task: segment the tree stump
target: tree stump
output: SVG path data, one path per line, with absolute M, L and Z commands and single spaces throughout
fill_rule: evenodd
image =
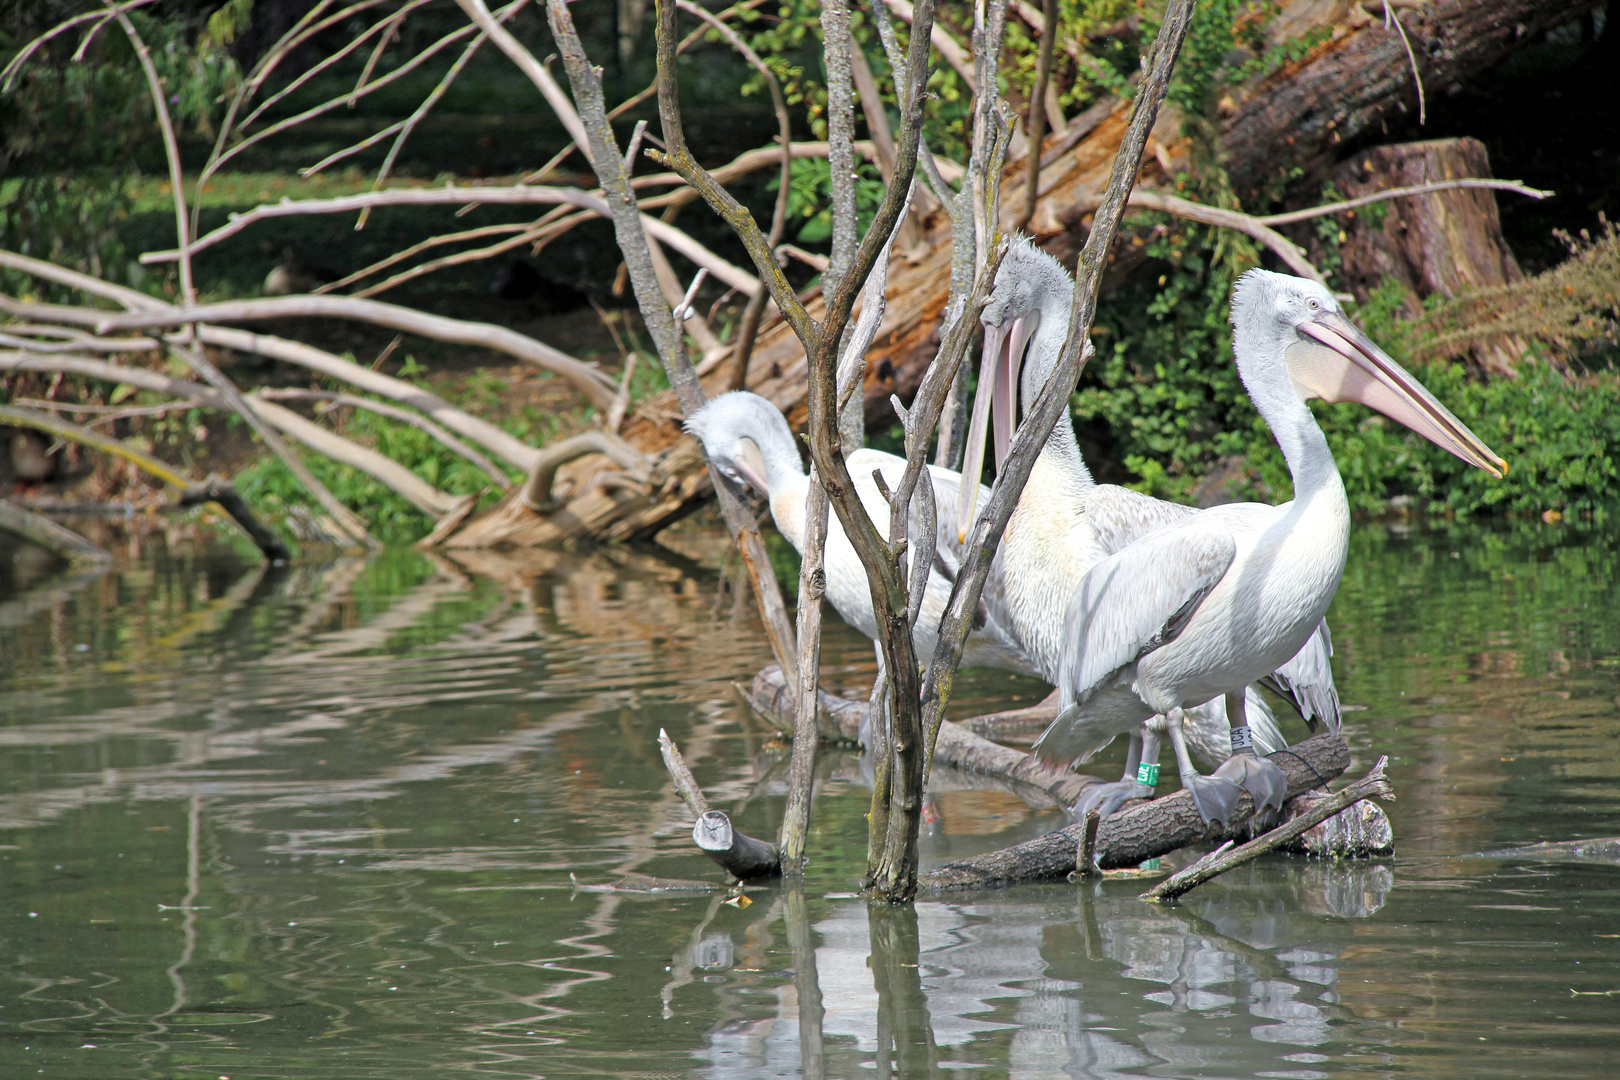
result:
M 1408 291 L 1407 311 L 1414 319 L 1422 314 L 1420 301 L 1436 294 L 1446 298 L 1519 281 L 1524 277 L 1503 236 L 1494 192 L 1483 189 L 1456 189 L 1429 195 L 1408 197 L 1389 201 L 1381 213 L 1373 206 L 1346 214 L 1341 234 L 1342 280 L 1359 300 L 1364 300 L 1390 276 L 1400 281 Z M 1384 146 L 1360 152 L 1334 170 L 1332 180 L 1345 197 L 1351 198 L 1391 188 L 1462 178 L 1492 177 L 1487 150 L 1474 138 L 1454 138 Z M 1516 341 L 1502 341 L 1474 349 L 1469 358 L 1478 369 L 1494 374 L 1507 374 L 1523 352 Z

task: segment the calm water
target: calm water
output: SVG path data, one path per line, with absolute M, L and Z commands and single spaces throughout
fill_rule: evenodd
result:
M 1028 887 L 874 909 L 852 894 L 864 852 L 865 791 L 857 759 L 826 754 L 804 890 L 750 889 L 745 907 L 722 894 L 603 891 L 627 874 L 718 880 L 689 844 L 689 815 L 669 789 L 654 741 L 663 726 L 681 743 L 713 800 L 761 836 L 775 831 L 785 753 L 734 694 L 768 658 L 748 600 L 696 524 L 674 542 L 687 556 L 647 549 L 430 560 L 409 553 L 270 572 L 230 557 L 171 552 L 156 539 L 103 575 L 59 573 L 30 549 L 0 548 L 0 1077 L 109 1078 L 680 1076 L 916 1075 L 1053 1077 L 1620 1076 L 1620 866 L 1478 857 L 1506 845 L 1620 834 L 1620 558 L 1615 537 L 1542 527 L 1405 533 L 1360 526 L 1332 619 L 1357 768 L 1389 752 L 1400 799 L 1389 807 L 1400 845 L 1393 860 L 1344 866 L 1275 857 L 1201 888 L 1173 909 L 1139 903 L 1140 882 Z M 1003 794 L 943 776 L 924 845 L 927 862 L 1003 845 L 1062 823 Z M 859 688 L 871 674 L 870 648 L 839 625 L 829 642 L 829 686 Z M 967 679 L 964 713 L 1033 700 L 1044 688 L 988 674 Z

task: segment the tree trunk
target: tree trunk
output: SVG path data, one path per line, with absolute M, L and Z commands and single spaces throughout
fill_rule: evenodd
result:
M 1233 90 L 1223 102 L 1221 135 L 1231 181 L 1244 199 L 1281 185 L 1313 193 L 1357 143 L 1379 138 L 1388 119 L 1417 108 L 1417 91 L 1402 38 L 1382 23 L 1382 3 L 1352 4 L 1339 0 L 1285 0 L 1271 30 L 1274 39 L 1296 39 L 1319 27 L 1331 34 L 1306 57 Z M 539 545 L 576 538 L 619 539 L 652 535 L 685 512 L 710 489 L 701 454 L 679 428 L 682 417 L 671 393 L 642 402 L 625 424 L 624 438 L 655 461 L 661 484 L 600 483 L 605 459 L 592 455 L 559 471 L 557 492 L 565 505 L 546 516 L 528 510 L 512 496 L 450 540 L 451 546 Z M 1398 8 L 1427 92 L 1432 95 L 1483 73 L 1524 44 L 1601 6 L 1602 0 L 1435 0 L 1418 8 Z M 865 397 L 869 421 L 890 419 L 889 394 L 909 399 L 935 353 L 950 274 L 950 231 L 943 215 L 936 212 L 924 223 L 928 254 L 914 263 L 899 255 L 892 266 L 883 328 L 868 357 Z M 1129 104 L 1115 101 L 1089 109 L 1045 150 L 1040 180 L 1040 202 L 1030 227 L 1055 254 L 1078 252 L 1096 196 L 1101 192 L 1125 128 Z M 747 374 L 747 387 L 774 401 L 802 431 L 806 387 L 804 354 L 791 330 L 777 318 L 761 332 Z M 1186 148 L 1173 141 L 1174 125 L 1160 124 L 1157 153 L 1143 167 L 1142 182 L 1162 188 L 1187 161 Z M 1010 164 L 1003 174 L 1007 223 L 1022 209 L 1022 161 Z M 710 395 L 729 388 L 723 363 L 703 381 Z M 809 306 L 814 317 L 822 314 L 819 298 Z
M 1480 189 L 1460 189 L 1390 201 L 1382 215 L 1361 211 L 1350 217 L 1341 233 L 1342 281 L 1362 301 L 1390 276 L 1400 281 L 1409 292 L 1409 316 L 1421 316 L 1421 301 L 1435 294 L 1451 299 L 1467 291 L 1515 283 L 1524 277 L 1503 236 L 1494 192 Z M 1333 171 L 1333 182 L 1348 199 L 1390 188 L 1466 177 L 1489 178 L 1492 174 L 1485 146 L 1474 138 L 1456 138 L 1383 146 L 1357 153 Z M 1523 351 L 1509 340 L 1475 348 L 1471 358 L 1477 369 L 1504 374 Z

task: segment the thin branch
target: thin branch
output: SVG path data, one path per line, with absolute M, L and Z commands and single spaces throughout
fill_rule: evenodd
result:
M 606 113 L 599 72 L 590 65 L 564 0 L 548 0 L 548 18 L 591 140 L 598 179 L 612 211 L 616 239 L 627 268 L 639 308 L 682 409 L 689 417 L 705 403 L 705 394 L 690 363 L 669 306 L 661 294 L 647 244 L 649 218 L 637 212 L 635 196 Z M 769 558 L 752 515 L 710 464 L 710 475 L 720 506 L 749 574 L 772 649 L 784 671 L 794 671 L 795 640 Z M 659 5 L 658 60 L 661 112 L 666 80 L 674 79 L 673 7 L 665 0 Z M 665 116 L 665 143 L 684 146 L 677 113 L 673 138 Z M 780 278 L 780 268 L 770 266 Z
M 979 81 L 976 74 L 976 65 L 966 49 L 942 27 L 935 23 L 930 28 L 931 43 L 956 71 L 971 92 L 977 92 Z M 887 7 L 908 26 L 913 25 L 916 16 L 914 6 L 906 0 L 886 0 Z
M 239 215 L 184 248 L 144 253 L 140 261 L 149 264 L 171 261 L 212 246 L 259 221 L 280 217 L 347 212 L 373 206 L 497 204 L 501 205 L 568 204 L 610 218 L 610 204 L 603 197 L 577 189 L 535 186 L 463 188 L 447 187 L 428 189 L 392 189 L 327 199 L 289 201 L 261 206 Z M 714 253 L 674 226 L 643 214 L 640 221 L 647 232 L 698 265 L 707 267 L 720 281 L 751 296 L 760 288 L 758 280 Z
M 550 105 L 570 137 L 593 166 L 597 163 L 585 127 L 576 108 L 550 73 L 515 37 L 493 18 L 483 0 L 457 0 L 458 4 L 468 15 L 537 87 Z
M 115 16 L 133 47 L 144 74 L 162 137 L 171 185 L 178 244 L 182 251 L 189 246 L 190 224 L 184 193 L 184 177 L 176 135 L 168 108 L 165 89 L 150 55 L 149 49 L 124 10 L 118 10 Z M 181 257 L 179 270 L 181 299 L 188 304 L 195 304 L 196 296 L 190 256 Z
M 1380 757 L 1374 767 L 1365 777 L 1328 797 L 1312 804 L 1309 810 L 1236 849 L 1230 840 L 1196 862 L 1166 879 L 1142 895 L 1140 899 L 1155 901 L 1173 900 L 1212 878 L 1275 849 L 1306 832 L 1311 828 L 1367 798 L 1394 799 L 1395 793 L 1385 773 L 1387 757 Z
M 299 342 L 224 327 L 198 326 L 195 334 L 204 344 L 266 356 L 307 368 L 419 410 L 518 468 L 528 470 L 538 451 L 491 424 L 460 410 L 428 391 L 407 382 L 371 370 L 333 354 Z M 109 299 L 137 311 L 161 310 L 170 306 L 143 293 L 37 259 L 0 249 L 0 265 Z M 104 310 L 56 305 L 22 304 L 0 295 L 0 310 L 26 317 L 41 317 L 74 325 L 94 325 L 107 316 Z M 111 339 L 132 348 L 145 348 L 145 339 Z
M 557 470 L 568 462 L 592 453 L 604 454 L 634 479 L 647 483 L 653 476 L 653 464 L 648 458 L 618 436 L 608 431 L 587 431 L 547 446 L 540 452 L 517 498 L 535 513 L 551 512 L 557 508 L 552 497 L 552 487 Z
M 358 320 L 444 341 L 494 349 L 559 375 L 602 411 L 610 406 L 616 387 L 608 376 L 572 357 L 527 336 L 497 325 L 452 319 L 378 301 L 347 297 L 321 296 L 291 296 L 201 305 L 196 308 L 104 316 L 96 327 L 97 333 L 198 322 L 243 322 L 294 316 L 332 317 Z
M 1051 72 L 1056 33 L 1041 33 L 1035 86 L 1030 95 L 1026 131 L 1030 146 L 1025 182 L 1025 204 L 1016 226 L 1019 231 L 1026 229 L 1034 213 L 1037 200 L 1042 147 L 1046 124 L 1046 100 Z M 1046 26 L 1056 27 L 1057 0 L 1043 0 L 1043 17 Z
M 76 561 L 105 562 L 111 561 L 112 555 L 77 533 L 41 515 L 36 514 L 5 499 L 0 499 L 0 531 L 8 532 L 65 558 Z
M 1193 0 L 1170 0 L 1150 53 L 1124 136 L 1114 158 L 1109 183 L 1079 260 L 1068 334 L 1054 369 L 1017 431 L 1006 467 L 998 474 L 989 501 L 974 525 L 965 550 L 965 558 L 941 622 L 938 641 L 923 689 L 929 748 L 934 743 L 978 599 L 1000 539 L 1042 445 L 1064 412 L 1089 352 L 1089 334 L 1104 265 L 1139 169 L 1146 142 L 1165 96 L 1173 67 L 1191 20 Z
M 1528 186 L 1520 181 L 1477 178 L 1463 178 L 1430 182 L 1388 189 L 1350 199 L 1296 211 L 1256 217 L 1255 221 L 1264 226 L 1277 226 L 1342 212 L 1381 201 L 1417 195 L 1425 195 L 1451 189 L 1468 188 L 1508 191 L 1539 200 L 1553 196 L 1555 192 Z

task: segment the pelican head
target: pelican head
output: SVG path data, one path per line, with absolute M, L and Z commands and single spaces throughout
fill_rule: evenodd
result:
M 1508 465 L 1411 375 L 1345 317 L 1333 295 L 1320 283 L 1254 268 L 1243 275 L 1235 287 L 1232 311 L 1235 356 L 1244 382 L 1252 396 L 1265 394 L 1267 387 L 1290 386 L 1300 401 L 1316 398 L 1331 402 L 1355 401 L 1373 408 L 1469 463 L 1501 478 Z
M 706 454 L 717 470 L 736 485 L 753 487 L 760 495 L 768 497 L 773 485 L 778 486 L 792 477 L 804 475 L 791 430 L 780 410 L 767 399 L 748 391 L 734 391 L 717 397 L 686 420 L 685 430 L 703 444 Z
M 1032 401 L 1054 369 L 1067 328 L 1073 284 L 1063 266 L 1026 237 L 1013 238 L 1000 264 L 990 298 L 982 312 L 983 340 L 978 387 L 964 451 L 964 491 L 973 493 L 959 503 L 959 540 L 964 540 L 976 509 L 976 493 L 982 472 L 986 437 L 992 428 L 998 470 L 1005 461 L 1018 419 L 1020 399 Z

